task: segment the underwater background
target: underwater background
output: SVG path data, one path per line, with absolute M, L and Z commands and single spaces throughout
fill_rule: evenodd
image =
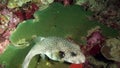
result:
M 119 68 L 120 66 L 120 31 L 119 33 L 120 27 L 120 12 L 119 14 L 120 8 L 120 1 L 118 0 L 44 0 L 0 0 L 0 68 L 21 68 L 23 62 L 25 57 L 32 47 L 33 47 L 34 43 L 33 39 L 38 36 L 45 37 L 53 36 L 60 37 L 64 38 L 73 42 L 79 45 L 86 58 L 86 59 L 85 63 L 79 64 L 73 64 L 62 62 L 51 61 L 47 56 L 45 60 L 41 59 L 39 55 L 36 55 L 31 61 L 29 65 L 29 68 Z

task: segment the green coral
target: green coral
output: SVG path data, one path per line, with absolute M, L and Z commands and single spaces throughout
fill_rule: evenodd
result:
M 28 47 L 24 49 L 21 49 L 17 48 L 11 44 L 10 44 L 4 53 L 5 54 L 0 55 L 0 64 L 4 65 L 5 67 L 6 68 L 21 68 L 21 65 L 24 58 L 28 51 L 30 50 L 31 46 Z

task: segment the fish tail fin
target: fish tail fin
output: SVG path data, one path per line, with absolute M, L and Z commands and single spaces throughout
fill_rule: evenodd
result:
M 25 58 L 22 65 L 22 68 L 28 68 L 29 64 L 31 60 L 35 55 L 40 54 L 38 51 L 33 51 L 33 49 L 31 49 Z

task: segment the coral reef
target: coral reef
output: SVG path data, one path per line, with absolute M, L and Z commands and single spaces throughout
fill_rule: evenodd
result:
M 104 24 L 110 27 L 120 30 L 120 18 L 119 20 L 120 16 L 120 12 L 119 14 L 120 10 L 119 7 L 120 9 L 120 1 L 118 0 L 76 0 L 76 4 L 80 5 L 84 7 L 85 7 L 86 10 L 90 9 L 88 10 L 94 11 L 94 15 L 92 16 L 94 20 L 98 20 L 99 22 Z
M 34 12 L 38 9 L 38 6 L 34 3 L 27 3 L 27 4 L 23 6 L 22 5 L 20 10 L 20 7 L 12 9 L 10 9 L 7 7 L 5 6 L 7 5 L 1 4 L 1 5 L 0 9 L 1 7 L 0 14 L 0 45 L 1 49 L 0 54 L 2 54 L 5 50 L 7 46 L 9 43 L 9 36 L 11 35 L 12 31 L 14 31 L 19 23 L 24 20 L 30 19 L 34 17 L 33 16 Z M 4 9 L 3 7 L 4 5 Z
M 82 50 L 85 54 L 87 59 L 85 63 L 80 65 L 80 67 L 87 68 L 102 68 L 100 67 L 116 68 L 120 67 L 120 53 L 119 55 L 120 49 L 120 39 L 115 37 L 119 36 L 119 32 L 118 30 L 120 29 L 119 24 L 120 20 L 119 22 L 120 13 L 117 13 L 120 11 L 118 8 L 120 7 L 119 4 L 120 2 L 117 0 L 75 0 L 77 1 L 69 0 L 54 0 L 54 2 L 59 2 L 63 4 L 53 3 L 52 4 L 53 0 L 33 0 L 35 1 L 27 0 L 19 2 L 15 0 L 0 0 L 0 49 L 0 53 L 4 53 L 0 55 L 0 67 L 11 68 L 20 68 L 24 58 L 34 43 L 32 40 L 33 40 L 35 36 L 45 36 L 43 37 L 50 36 L 57 36 L 66 38 L 70 39 L 77 44 L 79 44 Z M 39 56 L 35 56 L 31 62 L 30 66 L 31 68 L 38 67 L 47 68 L 45 67 L 53 68 L 57 68 L 62 66 L 66 68 L 68 68 L 70 64 L 55 62 L 48 59 L 44 60 L 39 60 L 40 58 Z M 89 11 L 83 10 L 85 9 L 90 9 L 96 13 L 93 13 L 88 10 Z M 76 2 L 79 5 L 76 5 L 74 5 Z M 77 6 L 80 5 L 85 6 L 83 7 L 79 6 Z M 93 21 L 93 20 L 97 20 L 98 21 Z
M 27 45 L 19 45 L 20 43 L 19 41 L 23 39 L 27 41 L 20 42 L 23 44 L 24 43 L 30 43 L 34 36 L 45 36 L 43 37 L 50 36 L 56 36 L 63 37 L 65 38 L 70 37 L 79 44 L 82 44 L 81 40 L 82 41 L 87 41 L 86 39 L 82 39 L 82 37 L 87 37 L 89 41 L 88 40 L 88 44 L 91 43 L 90 41 L 95 39 L 97 41 L 91 44 L 93 45 L 88 45 L 87 46 L 97 46 L 96 43 L 99 46 L 103 45 L 101 43 L 103 42 L 104 38 L 103 36 L 108 37 L 106 38 L 112 37 L 110 38 L 118 36 L 118 34 L 119 34 L 117 30 L 107 27 L 104 25 L 94 21 L 89 20 L 88 17 L 88 16 L 92 14 L 90 11 L 85 11 L 82 7 L 75 5 L 68 6 L 64 6 L 60 4 L 56 3 L 53 3 L 47 8 L 43 10 L 38 10 L 34 15 L 35 19 L 28 20 L 24 21 L 17 27 L 16 31 L 13 32 L 10 38 L 11 42 L 19 47 L 22 47 Z M 93 50 L 93 54 L 94 53 L 96 49 L 96 47 L 91 49 Z M 87 49 L 83 49 L 84 52 Z M 99 53 L 98 51 L 95 55 Z M 32 61 L 30 62 L 34 62 L 36 61 Z M 94 45 L 92 44 L 96 44 Z

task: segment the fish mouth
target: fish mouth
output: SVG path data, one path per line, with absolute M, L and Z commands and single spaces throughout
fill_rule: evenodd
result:
M 78 64 L 85 63 L 86 59 L 86 58 L 83 54 L 82 56 L 78 56 L 78 57 L 71 60 L 69 61 L 74 64 Z
M 80 64 L 85 62 L 85 60 L 82 60 L 73 62 L 75 64 Z
M 78 64 L 85 63 L 85 59 L 81 59 L 77 60 L 76 58 L 76 60 L 72 60 L 68 61 L 69 63 Z

